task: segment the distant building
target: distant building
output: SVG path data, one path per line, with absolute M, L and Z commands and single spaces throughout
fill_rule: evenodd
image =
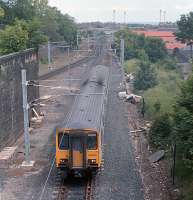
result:
M 178 41 L 177 41 L 173 31 L 167 31 L 151 30 L 134 30 L 132 31 L 138 34 L 142 34 L 146 36 L 147 37 L 153 37 L 162 39 L 165 43 L 166 44 L 166 48 L 169 50 L 173 50 L 177 48 L 180 49 L 184 49 L 186 46 L 187 45 L 182 43 Z

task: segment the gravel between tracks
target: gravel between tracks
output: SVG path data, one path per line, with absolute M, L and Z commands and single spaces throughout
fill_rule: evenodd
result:
M 106 117 L 105 128 L 104 151 L 104 167 L 101 172 L 97 175 L 96 179 L 96 183 L 94 197 L 95 200 L 143 200 L 143 189 L 139 173 L 136 166 L 128 127 L 127 106 L 123 101 L 119 100 L 117 94 L 119 90 L 120 83 L 122 82 L 121 69 L 115 60 L 113 60 L 113 66 L 111 70 L 110 85 L 110 89 L 108 97 L 108 101 Z

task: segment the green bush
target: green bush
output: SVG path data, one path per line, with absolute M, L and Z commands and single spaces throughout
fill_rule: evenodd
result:
M 157 84 L 157 77 L 156 72 L 153 67 L 152 67 L 150 62 L 146 61 L 140 61 L 139 65 L 139 69 L 136 74 L 134 82 L 134 88 L 137 90 L 146 90 L 153 87 Z
M 177 65 L 176 60 L 172 57 L 173 58 L 168 57 L 162 60 L 158 61 L 157 65 L 158 63 L 158 67 L 159 65 L 162 69 L 163 68 L 167 70 L 175 70 Z
M 114 46 L 117 50 L 118 55 L 120 55 L 120 39 L 123 37 L 125 40 L 125 58 L 126 60 L 135 58 L 137 59 L 141 59 L 141 51 L 144 51 L 150 61 L 154 63 L 167 57 L 167 53 L 164 42 L 160 39 L 158 38 L 146 37 L 143 35 L 139 35 L 132 32 L 128 29 L 123 29 L 125 30 L 118 31 L 115 35 L 115 44 Z
M 67 14 L 63 14 L 55 7 L 50 7 L 47 0 L 22 0 L 18 1 L 13 1 L 0 1 L 0 24 L 7 25 L 9 26 L 9 30 L 7 26 L 5 34 L 1 33 L 1 54 L 11 53 L 12 52 L 22 50 L 25 48 L 29 48 L 33 47 L 38 48 L 38 44 L 39 45 L 45 42 L 49 39 L 51 41 L 64 41 L 71 45 L 75 45 L 76 43 L 77 26 L 73 18 Z M 26 45 L 25 37 L 28 36 L 28 40 Z M 19 20 L 21 24 L 15 27 L 17 22 L 17 25 Z M 24 33 L 23 31 L 27 31 Z
M 144 48 L 147 55 L 148 55 L 151 62 L 156 62 L 165 58 L 167 54 L 166 48 L 164 43 L 161 39 L 157 38 L 150 37 L 146 37 L 146 41 L 145 46 Z
M 48 59 L 45 55 L 45 57 L 41 57 L 40 60 L 41 64 L 48 64 Z
M 169 114 L 165 113 L 155 118 L 155 120 L 153 122 L 152 126 L 150 130 L 150 134 L 149 135 L 151 143 L 157 147 L 166 148 L 169 146 L 170 142 L 170 137 L 172 130 L 172 123 L 171 118 Z
M 181 155 L 192 162 L 192 168 L 193 166 L 193 127 L 193 80 L 193 76 L 185 82 L 182 86 L 181 88 L 181 92 L 177 99 L 174 109 L 174 122 L 175 120 L 174 132 L 176 136 L 176 138 L 179 144 L 179 147 Z
M 17 52 L 23 50 L 27 48 L 28 37 L 28 33 L 27 31 L 23 29 L 22 25 L 19 23 L 14 24 L 16 25 L 10 26 L 6 26 L 6 28 L 5 29 L 0 31 L 0 53 L 3 54 L 8 54 L 13 52 Z
M 157 78 L 158 84 L 154 87 L 144 91 L 143 95 L 146 103 L 146 115 L 151 119 L 152 119 L 158 115 L 166 113 L 172 113 L 173 109 L 172 105 L 174 105 L 177 97 L 180 92 L 180 86 L 181 80 L 179 74 L 174 70 L 166 70 L 160 67 L 161 68 L 156 70 L 157 74 Z
M 146 106 L 145 108 L 146 112 L 146 116 L 151 119 L 152 119 L 158 115 L 163 114 L 166 112 L 170 112 L 171 113 L 173 109 L 172 108 L 172 104 L 176 103 L 175 102 L 175 93 L 174 95 L 171 91 L 171 95 L 169 91 L 167 91 L 163 85 L 158 85 L 153 88 L 149 89 L 146 91 L 145 91 L 143 95 L 145 100 Z
M 138 68 L 139 60 L 136 59 L 132 59 L 127 61 L 124 63 L 124 68 L 125 72 L 129 74 L 129 73 L 133 73 L 137 72 L 137 71 L 139 67 Z

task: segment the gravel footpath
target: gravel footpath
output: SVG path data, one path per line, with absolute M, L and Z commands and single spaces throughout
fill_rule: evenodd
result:
M 135 162 L 131 141 L 129 134 L 127 112 L 127 106 L 123 101 L 119 100 L 117 95 L 118 91 L 120 91 L 119 87 L 122 80 L 121 69 L 114 59 L 113 62 L 113 66 L 111 70 L 110 83 L 110 89 L 108 97 L 108 101 L 105 126 L 104 151 L 104 167 L 98 175 L 96 176 L 94 194 L 94 199 L 97 200 L 143 200 L 143 190 L 140 177 Z

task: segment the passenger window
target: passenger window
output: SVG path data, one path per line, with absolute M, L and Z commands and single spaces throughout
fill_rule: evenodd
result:
M 65 134 L 61 133 L 59 133 L 58 138 L 58 143 L 59 149 L 64 150 L 68 150 L 69 148 L 69 136 Z
M 97 149 L 97 138 L 96 134 L 88 134 L 87 141 L 87 149 L 89 150 L 93 150 Z

